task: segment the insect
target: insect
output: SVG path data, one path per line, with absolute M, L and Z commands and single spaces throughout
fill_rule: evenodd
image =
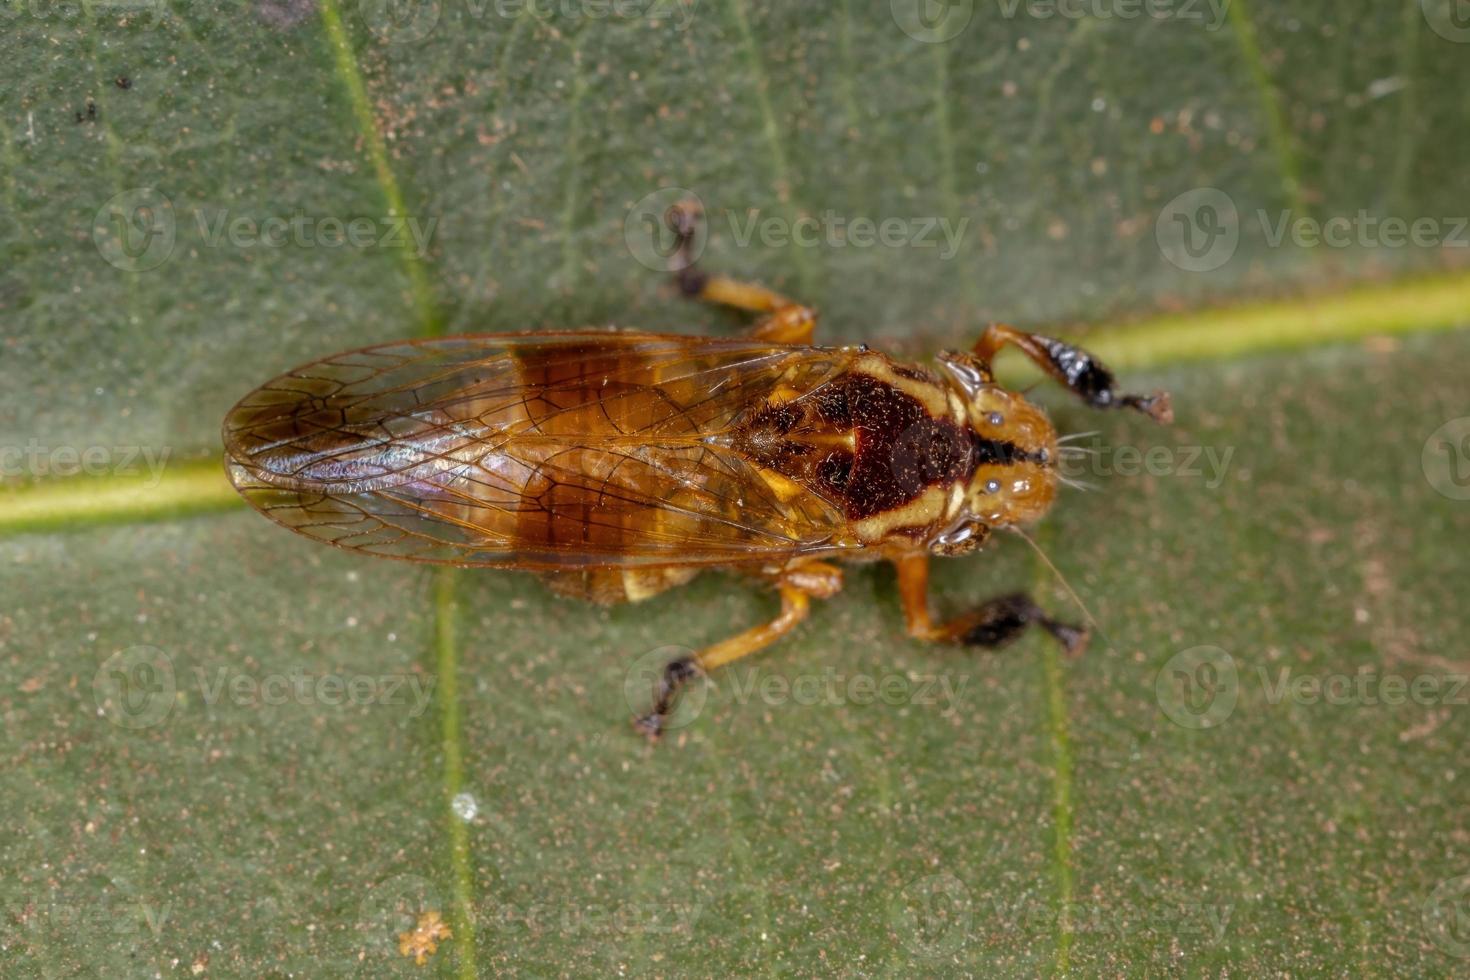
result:
M 657 738 L 683 683 L 771 644 L 807 618 L 812 600 L 830 598 L 842 588 L 842 560 L 891 560 L 909 635 L 931 641 L 998 648 L 1036 624 L 1075 654 L 1086 646 L 1089 630 L 1053 619 L 1025 594 L 1006 595 L 944 622 L 934 619 L 926 592 L 930 556 L 965 555 L 981 547 L 993 529 L 1032 523 L 1051 506 L 1060 479 L 1058 434 L 1039 408 L 995 382 L 989 365 L 1000 348 L 1013 345 L 1093 407 L 1135 409 L 1165 423 L 1172 418 L 1168 394 L 1123 395 L 1099 360 L 1073 345 L 997 324 L 986 328 L 972 351 L 941 353 L 936 370 L 900 363 L 866 347 L 813 347 L 817 313 L 764 287 L 698 271 L 690 257 L 698 210 L 678 204 L 665 216 L 679 243 L 672 265 L 682 294 L 759 314 L 751 333 L 741 338 L 704 338 L 599 330 L 462 336 L 384 344 L 337 355 L 293 370 L 250 393 L 230 411 L 222 427 L 229 477 L 246 500 L 274 521 L 307 536 L 354 551 L 414 561 L 533 570 L 559 593 L 606 604 L 649 599 L 711 568 L 733 569 L 775 586 L 782 605 L 775 618 L 667 664 L 636 727 Z

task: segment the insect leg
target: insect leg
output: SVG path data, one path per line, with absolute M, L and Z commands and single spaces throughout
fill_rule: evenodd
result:
M 652 710 L 634 721 L 635 727 L 651 739 L 657 739 L 662 733 L 664 723 L 673 709 L 675 698 L 684 684 L 696 677 L 763 649 L 790 632 L 809 615 L 811 597 L 828 598 L 841 588 L 841 570 L 820 562 L 810 562 L 780 576 L 777 580 L 782 602 L 781 611 L 774 619 L 704 648 L 689 657 L 681 657 L 667 664 L 657 685 Z
M 1114 376 L 1096 357 L 1083 349 L 1053 338 L 1025 332 L 1004 324 L 990 324 L 973 349 L 974 354 L 988 366 L 1000 349 L 1008 344 L 1016 347 L 1032 361 L 1094 408 L 1128 407 L 1141 412 L 1162 423 L 1172 422 L 1172 410 L 1168 392 L 1159 391 L 1147 396 L 1120 393 L 1116 389 Z
M 918 553 L 895 560 L 902 604 L 908 632 L 914 637 L 932 641 L 996 648 L 1007 645 L 1033 624 L 1040 626 L 1053 636 L 1069 655 L 1078 655 L 1085 650 L 1090 636 L 1088 629 L 1053 620 L 1025 593 L 1016 593 L 993 599 L 971 612 L 939 624 L 932 621 L 928 597 L 928 554 Z
M 818 315 L 816 311 L 763 286 L 719 275 L 709 275 L 696 268 L 692 249 L 698 222 L 703 218 L 696 202 L 684 202 L 669 209 L 665 219 L 678 238 L 674 264 L 676 280 L 683 295 L 761 315 L 750 332 L 754 338 L 784 344 L 811 345 Z

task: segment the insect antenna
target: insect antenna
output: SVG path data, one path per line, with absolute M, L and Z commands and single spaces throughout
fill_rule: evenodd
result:
M 1091 491 L 1099 489 L 1098 485 L 1084 481 L 1079 480 L 1075 480 L 1059 473 L 1058 478 L 1065 486 L 1084 492 Z
M 1021 537 L 1036 553 L 1041 560 L 1055 576 L 1069 596 L 1082 613 L 1090 626 L 1101 636 L 1109 648 L 1113 646 L 1112 641 L 1064 576 L 1035 541 L 1018 526 L 1010 525 L 1005 528 Z
M 1070 441 L 1081 439 L 1100 434 L 1100 430 L 1091 430 L 1091 431 L 1071 433 L 1059 437 L 1057 441 L 1059 445 L 1064 444 Z
M 1100 449 L 1093 447 L 1087 447 L 1071 445 L 1058 445 L 1058 453 L 1063 463 L 1063 467 L 1057 472 L 1058 479 L 1066 486 L 1083 491 L 1098 490 L 1098 485 L 1070 477 L 1064 472 L 1067 463 L 1079 462 L 1089 457 L 1096 457 L 1101 455 Z

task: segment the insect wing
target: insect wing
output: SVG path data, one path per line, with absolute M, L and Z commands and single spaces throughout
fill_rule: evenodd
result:
M 809 391 L 841 370 L 845 352 L 643 334 L 585 332 L 454 337 L 372 347 L 309 364 L 272 381 L 245 398 L 226 418 L 224 433 L 230 478 L 249 502 L 278 523 L 337 546 L 403 559 L 469 565 L 567 568 L 760 561 L 831 549 L 842 518 L 837 506 L 815 495 L 784 492 L 731 447 L 726 435 L 782 385 Z

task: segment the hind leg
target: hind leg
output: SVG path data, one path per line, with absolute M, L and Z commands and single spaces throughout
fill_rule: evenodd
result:
M 774 619 L 704 648 L 691 656 L 678 658 L 667 664 L 657 685 L 651 710 L 634 720 L 635 727 L 651 739 L 657 739 L 662 733 L 664 724 L 673 709 L 678 692 L 686 683 L 702 674 L 764 649 L 795 629 L 809 614 L 811 598 L 827 598 L 837 593 L 843 584 L 840 568 L 821 562 L 812 561 L 777 575 L 776 581 L 782 600 L 781 610 Z

